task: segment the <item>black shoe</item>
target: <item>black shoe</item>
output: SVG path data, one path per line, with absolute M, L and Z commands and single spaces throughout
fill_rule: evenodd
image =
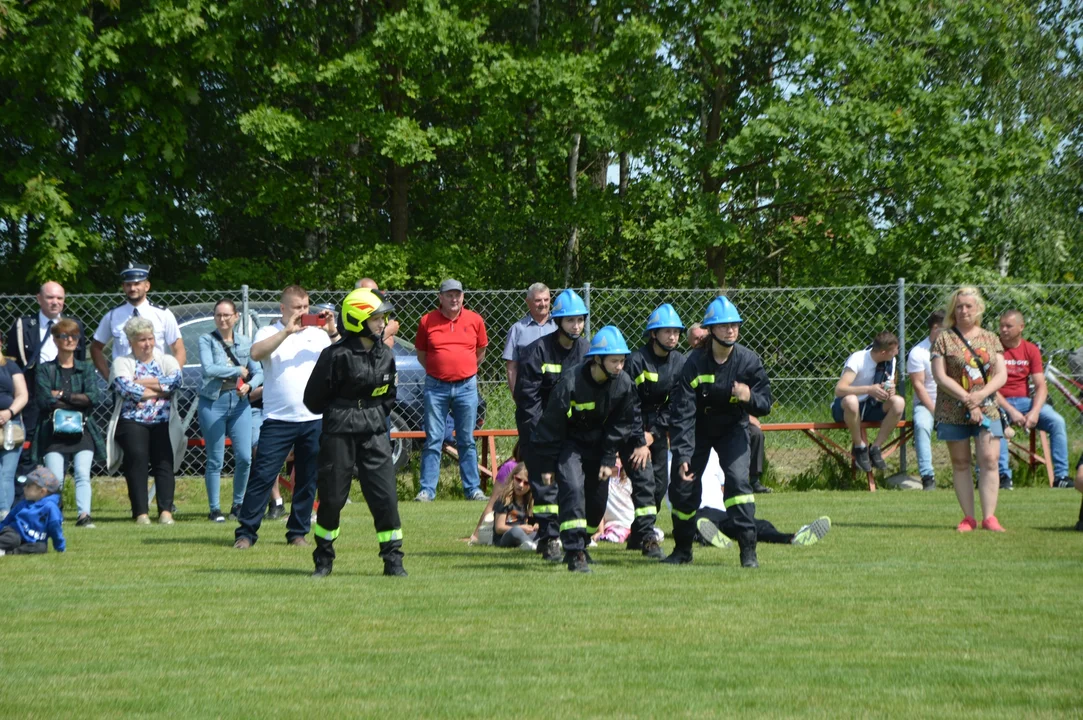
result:
M 572 553 L 569 553 L 564 557 L 569 571 L 583 573 L 592 573 L 586 553 L 582 551 Z
M 756 494 L 768 494 L 772 493 L 772 489 L 762 484 L 759 478 L 755 478 L 751 483 L 753 492 Z
M 542 559 L 551 562 L 560 562 L 563 557 L 560 542 L 555 539 L 551 539 L 544 544 L 544 548 L 541 553 Z
M 1001 474 L 999 477 L 999 490 L 1006 490 L 1010 491 L 1013 490 L 1013 482 L 1011 478 L 1005 474 Z
M 875 468 L 882 471 L 887 469 L 887 465 L 882 456 L 881 449 L 879 446 L 870 446 L 868 449 L 868 456 L 871 463 Z
M 272 503 L 268 508 L 266 518 L 270 520 L 277 520 L 285 515 L 285 511 L 284 504 L 276 504 Z
M 1076 524 L 1075 529 L 1076 531 L 1083 532 L 1083 520 L 1079 520 Z
M 740 554 L 741 566 L 744 568 L 757 568 L 759 567 L 756 554 L 756 545 L 753 543 L 749 543 L 740 546 Z
M 642 535 L 630 535 L 626 543 L 626 550 L 642 550 L 644 544 Z
M 584 549 L 583 553 L 586 559 L 587 563 L 591 565 L 595 564 L 595 562 L 589 552 L 589 550 Z
M 865 472 L 869 472 L 872 470 L 872 466 L 870 462 L 870 450 L 868 446 L 860 447 L 852 446 L 852 454 L 855 465 L 861 470 Z
M 398 558 L 395 559 L 385 560 L 383 574 L 386 576 L 403 577 L 407 577 L 408 575 L 402 564 L 402 560 Z
M 934 476 L 922 476 L 921 478 L 922 486 L 923 491 L 932 491 L 936 489 L 936 485 Z
M 95 528 L 95 526 L 90 515 L 88 514 L 78 518 L 75 524 L 76 527 L 89 528 Z
M 660 561 L 661 563 L 674 565 L 691 564 L 693 561 L 693 557 L 691 549 L 685 550 L 675 549 L 671 554 Z
M 651 537 L 642 542 L 642 556 L 649 557 L 657 560 L 661 560 L 664 558 L 664 554 L 656 538 Z
M 235 521 L 239 519 L 239 514 L 241 509 L 241 505 L 236 504 L 231 507 L 229 515 L 229 520 Z
M 1065 476 L 1060 478 L 1055 479 L 1052 488 L 1070 488 L 1074 487 L 1074 483 L 1069 477 Z
M 209 512 L 208 516 L 208 520 L 218 523 L 223 523 L 226 519 L 222 512 L 218 509 L 214 509 Z
M 317 578 L 321 578 L 329 576 L 332 571 L 332 563 L 328 562 L 316 563 L 315 570 L 310 577 Z

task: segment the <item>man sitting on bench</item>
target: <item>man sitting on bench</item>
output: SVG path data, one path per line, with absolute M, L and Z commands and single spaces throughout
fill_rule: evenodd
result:
M 893 333 L 885 331 L 877 334 L 871 346 L 850 355 L 835 389 L 835 399 L 831 407 L 834 422 L 845 422 L 852 436 L 852 453 L 856 466 L 867 473 L 874 467 L 883 471 L 887 468 L 881 453 L 882 444 L 887 441 L 905 411 L 905 399 L 895 392 L 896 376 L 896 358 L 900 344 Z M 861 423 L 882 421 L 876 438 L 871 446 L 866 446 Z

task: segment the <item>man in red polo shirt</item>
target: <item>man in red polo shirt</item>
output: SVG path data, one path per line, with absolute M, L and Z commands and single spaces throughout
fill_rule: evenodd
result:
M 1069 488 L 1073 485 L 1068 476 L 1068 452 L 1066 424 L 1062 416 L 1046 403 L 1048 394 L 1040 351 L 1034 344 L 1022 338 L 1024 319 L 1021 312 L 1013 309 L 1001 314 L 999 321 L 999 336 L 1004 349 L 1004 358 L 1007 371 L 1007 380 L 997 395 L 997 402 L 1007 413 L 1013 425 L 1030 430 L 1037 428 L 1049 434 L 1056 487 Z M 999 463 L 1000 489 L 1012 490 L 1012 480 L 1007 439 L 1002 438 Z M 1033 397 L 1028 396 L 1028 379 L 1033 381 L 1035 391 Z
M 488 343 L 484 320 L 476 313 L 463 307 L 464 295 L 462 284 L 458 280 L 446 279 L 439 286 L 439 307 L 423 316 L 420 322 L 416 338 L 417 358 L 427 372 L 423 394 L 425 411 L 424 427 L 426 438 L 421 458 L 420 490 L 414 500 L 425 502 L 435 499 L 446 419 L 450 409 L 454 423 L 463 491 L 466 499 L 486 501 L 487 497 L 481 489 L 473 431 L 476 423 L 478 404 L 477 373 Z

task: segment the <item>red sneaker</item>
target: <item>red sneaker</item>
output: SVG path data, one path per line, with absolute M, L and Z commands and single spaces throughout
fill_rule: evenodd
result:
M 969 532 L 976 529 L 977 523 L 973 517 L 967 516 L 958 524 L 956 530 L 959 532 Z
M 1000 524 L 995 516 L 991 516 L 983 521 L 982 524 L 983 529 L 996 532 L 1005 532 L 1005 529 Z

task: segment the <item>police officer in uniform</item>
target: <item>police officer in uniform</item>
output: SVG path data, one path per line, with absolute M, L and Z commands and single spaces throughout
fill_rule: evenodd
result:
M 156 348 L 169 349 L 181 368 L 186 364 L 186 354 L 183 341 L 175 316 L 167 309 L 152 304 L 145 298 L 151 286 L 149 279 L 150 265 L 131 264 L 119 274 L 127 302 L 112 309 L 101 320 L 91 342 L 91 356 L 95 366 L 104 378 L 108 378 L 110 373 L 109 363 L 104 354 L 105 347 L 112 341 L 112 358 L 122 357 L 132 352 L 123 328 L 132 316 L 145 317 L 154 325 Z
M 351 291 L 342 304 L 343 340 L 322 350 L 305 389 L 303 402 L 311 413 L 324 415 L 318 462 L 319 507 L 313 532 L 316 540 L 314 578 L 330 575 L 335 557 L 334 541 L 339 535 L 340 513 L 346 502 L 355 466 L 363 494 L 373 518 L 385 575 L 404 576 L 401 526 L 398 511 L 395 477 L 387 422 L 396 400 L 396 369 L 394 352 L 381 342 L 387 314 L 393 308 L 379 292 L 364 288 Z
M 531 437 L 549 401 L 553 389 L 564 372 L 581 362 L 590 346 L 589 341 L 582 336 L 588 311 L 583 299 L 573 290 L 567 289 L 558 296 L 552 306 L 551 315 L 557 325 L 557 330 L 538 339 L 521 349 L 514 398 L 516 405 L 516 418 L 520 447 L 520 454 L 527 466 L 533 497 L 534 522 L 538 523 L 537 548 L 544 559 L 555 562 L 562 558 L 557 522 L 558 512 L 556 484 L 544 484 L 532 455 Z
M 708 305 L 702 325 L 710 333 L 706 343 L 688 355 L 672 394 L 671 411 L 673 461 L 670 490 L 676 548 L 663 562 L 674 564 L 691 563 L 692 545 L 696 532 L 694 519 L 701 500 L 703 472 L 712 448 L 716 451 L 725 478 L 724 503 L 740 548 L 741 565 L 748 568 L 758 567 L 756 553 L 755 499 L 749 477 L 750 451 L 747 429 L 749 415 L 761 417 L 769 413 L 772 403 L 769 380 L 758 354 L 737 343 L 742 318 L 727 297 L 719 296 Z
M 604 326 L 593 338 L 585 360 L 562 377 L 554 390 L 533 436 L 533 453 L 544 484 L 555 482 L 558 490 L 560 533 L 568 569 L 575 572 L 590 572 L 586 545 L 604 515 L 608 498 L 608 480 L 613 474 L 617 454 L 645 446 L 641 422 L 636 412 L 637 398 L 631 378 L 622 371 L 629 350 L 621 333 L 615 326 Z
M 676 348 L 685 327 L 672 305 L 665 303 L 656 308 L 649 316 L 644 334 L 648 339 L 644 345 L 630 355 L 626 369 L 636 386 L 639 402 L 639 413 L 643 422 L 646 443 L 650 453 L 650 461 L 643 470 L 628 468 L 635 516 L 627 544 L 628 549 L 642 549 L 644 555 L 661 559 L 662 553 L 653 532 L 657 512 L 665 496 L 669 478 L 669 461 L 670 399 L 672 388 L 683 366 L 685 358 Z

